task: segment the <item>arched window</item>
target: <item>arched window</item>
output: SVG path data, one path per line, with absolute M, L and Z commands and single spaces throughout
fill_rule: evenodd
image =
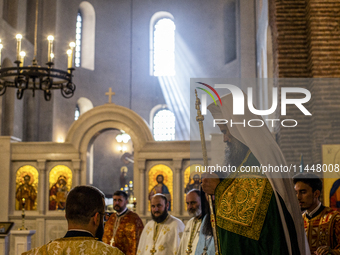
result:
M 76 39 L 75 56 L 75 65 L 76 67 L 80 67 L 81 53 L 81 48 L 82 42 L 81 44 L 82 36 L 82 16 L 80 11 L 78 11 L 77 19 L 76 24 Z
M 157 12 L 152 18 L 150 24 L 150 65 L 151 75 L 156 76 L 175 76 L 175 24 L 173 20 L 173 16 L 169 13 L 165 12 Z
M 93 6 L 87 1 L 82 1 L 79 6 L 77 18 L 77 36 L 76 41 L 79 35 L 79 45 L 77 45 L 79 52 L 78 56 L 79 58 L 77 61 L 77 48 L 75 54 L 75 66 L 91 70 L 95 70 L 95 31 L 96 19 L 95 10 Z
M 175 140 L 175 116 L 170 110 L 166 109 L 162 109 L 156 113 L 153 119 L 153 135 L 155 140 L 158 141 L 164 141 Z

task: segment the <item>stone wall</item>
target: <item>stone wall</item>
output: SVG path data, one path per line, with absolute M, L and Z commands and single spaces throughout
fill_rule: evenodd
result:
M 282 119 L 292 118 L 298 121 L 299 125 L 293 129 L 280 127 L 277 136 L 278 142 L 286 158 L 289 163 L 299 164 L 301 154 L 303 154 L 305 164 L 313 164 L 322 163 L 322 144 L 340 144 L 340 120 L 339 81 L 332 79 L 318 79 L 322 78 L 336 78 L 340 77 L 339 65 L 340 61 L 340 46 L 339 41 L 340 31 L 338 14 L 340 10 L 340 1 L 328 1 L 306 0 L 282 1 L 276 0 L 269 3 L 269 22 L 273 32 L 274 77 L 283 78 L 314 78 L 301 83 L 303 81 L 285 82 L 279 82 L 279 86 L 293 86 L 306 88 L 312 93 L 312 98 L 305 106 L 311 112 L 313 116 L 305 116 L 294 106 L 287 108 L 287 116 L 281 116 Z

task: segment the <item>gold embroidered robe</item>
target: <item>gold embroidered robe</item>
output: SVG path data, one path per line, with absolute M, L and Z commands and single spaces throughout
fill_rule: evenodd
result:
M 143 223 L 139 216 L 135 212 L 129 211 L 121 216 L 118 223 L 119 225 L 116 232 L 114 239 L 114 246 L 120 249 L 124 254 L 129 255 L 134 255 L 136 254 L 139 241 L 141 234 L 143 230 Z M 102 239 L 105 244 L 110 244 L 113 234 L 114 226 L 117 219 L 117 214 L 112 214 L 107 222 L 106 222 L 104 230 L 104 234 Z
M 285 206 L 283 200 L 277 201 L 270 183 L 267 178 L 259 173 L 251 173 L 237 172 L 222 181 L 217 187 L 215 191 L 216 221 L 216 225 L 219 248 L 219 254 L 224 255 L 242 255 L 246 254 L 259 255 L 267 254 L 284 255 L 288 254 L 288 248 L 284 234 L 277 203 L 281 203 L 285 217 L 285 220 L 291 236 L 292 255 L 296 255 L 300 254 L 298 246 L 295 228 L 292 218 Z M 250 150 L 240 166 L 261 166 Z
M 326 206 L 320 213 L 313 218 L 309 219 L 305 212 L 303 215 L 304 221 L 304 225 L 311 253 L 312 255 L 316 251 L 318 247 L 323 246 L 329 246 L 333 250 L 333 254 L 340 254 L 340 213 Z
M 185 227 L 182 221 L 175 217 L 169 215 L 168 219 L 166 219 L 164 223 L 160 224 L 161 225 L 159 231 L 158 237 L 155 244 L 155 251 L 154 255 L 176 255 L 179 245 L 181 236 L 182 236 Z M 138 247 L 137 255 L 150 255 L 154 244 L 153 240 L 156 222 L 152 220 L 146 224 L 142 233 Z
M 72 254 L 93 255 L 101 255 L 99 254 L 108 255 L 124 255 L 118 248 L 112 247 L 104 243 L 99 241 L 92 237 L 68 237 L 66 238 L 62 238 L 52 241 L 47 244 L 24 253 L 21 255 L 46 255 L 51 254 L 56 255 L 67 254 L 74 255 Z

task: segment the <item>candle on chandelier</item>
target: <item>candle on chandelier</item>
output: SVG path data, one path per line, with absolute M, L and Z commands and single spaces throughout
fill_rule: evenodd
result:
M 48 62 L 52 62 L 54 56 L 53 53 L 53 45 L 54 37 L 51 35 L 50 35 L 47 37 L 48 41 Z
M 70 49 L 67 50 L 68 60 L 68 68 L 72 68 L 72 50 Z
M 72 52 L 71 59 L 72 60 L 71 63 L 71 67 L 73 67 L 74 52 L 74 49 L 76 45 L 75 46 L 75 42 L 70 42 L 70 44 L 69 45 Z
M 1 53 L 3 46 L 2 42 L 1 44 L 1 38 L 0 41 L 0 66 L 1 68 L 2 60 Z
M 20 62 L 20 67 L 23 67 L 24 65 L 24 59 L 26 55 L 27 54 L 23 51 L 21 51 L 20 54 L 20 60 L 21 64 Z
M 21 43 L 22 36 L 21 34 L 17 34 L 16 36 L 17 42 L 17 53 L 16 51 L 17 55 L 17 61 L 20 61 Z

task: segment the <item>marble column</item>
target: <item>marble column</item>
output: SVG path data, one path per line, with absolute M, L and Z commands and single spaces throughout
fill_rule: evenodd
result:
M 44 159 L 40 159 L 42 160 L 37 160 L 37 167 L 39 174 L 38 193 L 38 202 L 37 200 L 39 214 L 43 215 L 44 213 L 45 215 L 46 204 L 45 206 L 46 198 L 45 200 L 46 188 L 46 160 Z
M 72 159 L 73 169 L 74 170 L 73 185 L 71 186 L 76 186 L 80 185 L 80 166 L 81 160 L 79 159 Z
M 138 210 L 137 210 L 140 215 L 145 215 L 146 211 L 145 209 L 146 207 L 146 184 L 145 175 L 146 171 L 145 164 L 145 160 L 138 160 L 139 178 L 139 190 L 137 198 L 137 206 Z
M 1 177 L 0 180 L 0 194 L 1 192 L 0 206 L 1 210 L 0 211 L 0 221 L 8 221 L 9 204 L 10 202 L 9 198 L 10 198 L 9 192 L 10 190 L 9 186 L 11 164 L 11 137 L 6 137 L 2 136 L 1 138 L 0 136 L 0 163 L 1 161 L 0 168 Z
M 180 158 L 176 159 L 173 159 L 173 166 L 175 171 L 174 172 L 174 177 L 173 181 L 174 183 L 173 188 L 174 194 L 173 192 L 174 213 L 176 216 L 180 216 L 182 214 L 183 194 L 183 187 L 181 179 L 182 167 L 182 159 L 178 159 Z

